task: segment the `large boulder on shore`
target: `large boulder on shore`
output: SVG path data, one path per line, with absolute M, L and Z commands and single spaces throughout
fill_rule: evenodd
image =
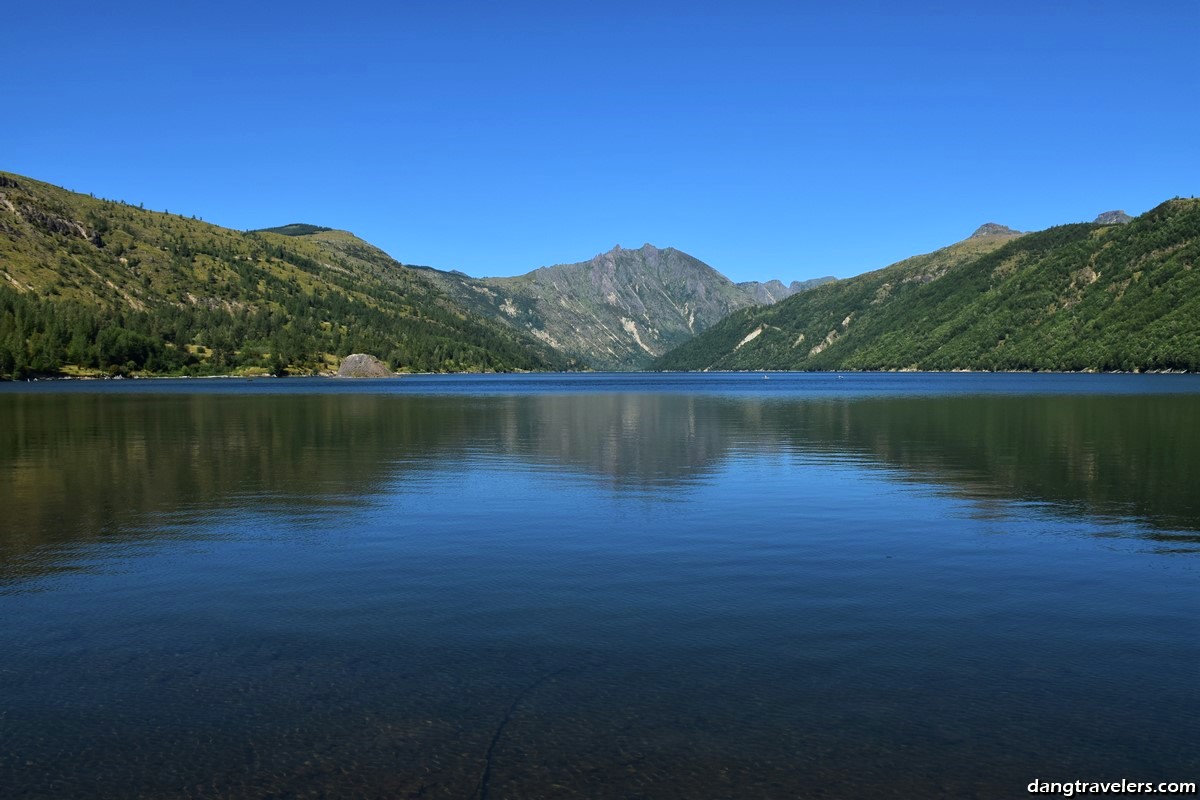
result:
M 373 356 L 366 354 L 351 354 L 343 359 L 338 370 L 338 377 L 359 378 L 391 377 L 395 375 L 383 362 Z

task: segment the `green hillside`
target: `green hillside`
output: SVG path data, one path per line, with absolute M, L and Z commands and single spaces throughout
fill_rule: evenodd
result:
M 772 306 L 742 310 L 654 362 L 655 369 L 930 370 L 1101 370 L 1200 369 L 1200 200 L 1173 199 L 1126 224 L 1074 224 L 1020 236 L 982 236 L 857 277 L 816 288 Z
M 356 351 L 376 355 L 402 371 L 469 371 L 555 368 L 560 363 L 553 351 L 529 337 L 469 313 L 434 286 L 421 270 L 409 269 L 352 234 L 312 225 L 291 225 L 264 231 L 240 232 L 171 214 L 93 198 L 12 174 L 0 173 L 0 376 L 137 372 L 181 374 L 312 372 L 335 368 L 339 358 Z
M 286 225 L 260 229 L 256 232 L 267 233 L 274 233 L 289 236 L 302 236 L 335 230 L 328 227 L 302 223 L 293 223 Z

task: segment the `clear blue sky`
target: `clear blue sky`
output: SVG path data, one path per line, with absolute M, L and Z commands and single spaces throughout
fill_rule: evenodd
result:
M 135 3 L 8 3 L 3 13 L 4 73 L 0 80 L 0 168 L 79 190 L 245 229 L 300 221 L 350 229 L 403 261 L 483 275 L 517 274 L 542 265 L 582 260 L 617 244 L 679 247 L 737 279 L 855 274 L 963 238 L 985 220 L 1033 230 L 1119 208 L 1138 214 L 1172 196 L 1200 194 L 1200 2 L 703 3 L 425 3 Z

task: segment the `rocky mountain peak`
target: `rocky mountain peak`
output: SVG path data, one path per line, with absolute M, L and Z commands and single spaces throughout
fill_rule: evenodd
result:
M 1125 224 L 1131 221 L 1133 218 L 1122 210 L 1114 210 L 1100 213 L 1093 222 L 1100 224 Z
M 1020 231 L 1015 230 L 1006 226 L 992 222 L 987 222 L 976 229 L 970 238 L 979 238 L 995 236 L 1008 236 L 1019 235 Z
M 610 250 L 604 253 L 598 254 L 601 256 L 618 256 L 623 253 L 635 253 L 639 252 L 646 255 L 664 252 L 664 249 L 661 249 L 650 243 L 645 243 L 639 248 L 630 249 L 617 244 Z
M 769 280 L 765 282 L 753 281 L 738 282 L 737 286 L 753 299 L 756 304 L 765 305 L 776 303 L 797 293 L 811 289 L 823 284 L 835 281 L 833 276 L 802 280 L 796 280 L 786 285 L 778 279 Z

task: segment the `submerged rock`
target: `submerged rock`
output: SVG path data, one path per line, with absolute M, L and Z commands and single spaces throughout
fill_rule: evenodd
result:
M 349 378 L 391 377 L 395 375 L 383 362 L 373 356 L 366 354 L 352 354 L 343 359 L 337 373 L 338 377 Z

